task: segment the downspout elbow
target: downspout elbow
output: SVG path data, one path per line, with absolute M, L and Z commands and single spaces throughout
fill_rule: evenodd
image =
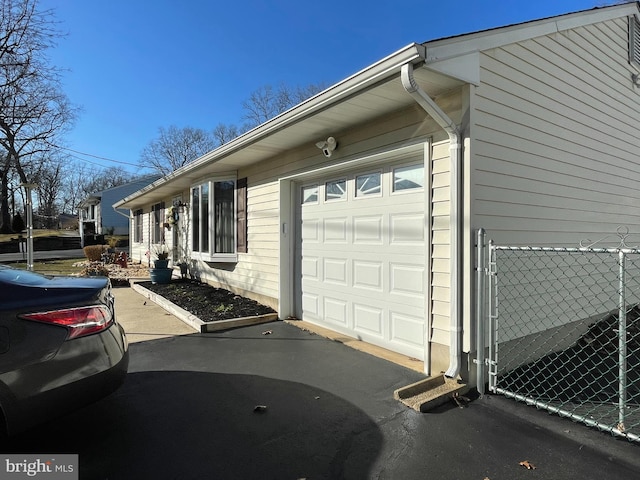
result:
M 127 218 L 130 222 L 131 218 L 130 214 L 125 214 L 127 213 L 122 212 L 117 208 L 114 206 L 112 206 L 113 210 L 117 213 L 121 215 L 126 218 Z
M 440 127 L 444 129 L 450 137 L 456 137 L 456 144 L 459 140 L 460 134 L 458 127 L 448 116 L 420 87 L 415 80 L 413 73 L 414 69 L 413 64 L 408 63 L 401 66 L 401 78 L 403 87 L 426 112 L 432 118 L 438 123 Z

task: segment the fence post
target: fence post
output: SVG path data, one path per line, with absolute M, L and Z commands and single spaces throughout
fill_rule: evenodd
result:
M 497 260 L 493 240 L 489 240 L 488 245 L 488 277 L 488 316 L 487 314 L 489 335 L 488 336 L 489 342 L 488 355 L 489 373 L 488 378 L 489 390 L 494 393 L 496 392 L 497 382 L 496 365 L 497 367 L 496 358 L 496 337 L 497 307 L 497 282 L 495 279 L 497 267 Z
M 624 251 L 620 250 L 619 253 L 619 299 L 618 328 L 618 336 L 619 344 L 618 348 L 619 380 L 619 413 L 618 430 L 624 431 L 625 414 L 626 410 L 627 384 L 627 366 L 626 355 L 627 351 L 626 338 L 627 323 L 626 304 L 626 257 Z
M 485 294 L 484 281 L 486 273 L 485 256 L 485 230 L 481 227 L 477 233 L 477 252 L 476 285 L 477 289 L 476 294 L 476 321 L 477 331 L 476 346 L 477 388 L 478 393 L 482 397 L 485 392 L 485 307 L 484 309 L 486 299 Z

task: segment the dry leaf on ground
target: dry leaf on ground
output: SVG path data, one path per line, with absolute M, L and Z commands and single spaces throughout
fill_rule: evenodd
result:
M 527 460 L 523 461 L 522 461 L 518 464 L 529 470 L 533 470 L 536 469 L 535 465 L 531 463 Z

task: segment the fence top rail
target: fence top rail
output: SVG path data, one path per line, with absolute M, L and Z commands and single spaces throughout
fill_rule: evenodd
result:
M 490 248 L 497 250 L 514 251 L 550 252 L 559 253 L 602 253 L 617 254 L 621 253 L 628 254 L 640 254 L 640 249 L 628 248 L 581 248 L 559 247 L 547 247 L 525 246 L 509 246 L 495 245 L 491 244 Z

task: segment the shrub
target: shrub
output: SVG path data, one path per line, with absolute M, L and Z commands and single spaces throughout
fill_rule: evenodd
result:
M 92 262 L 89 266 L 85 267 L 80 273 L 79 275 L 84 277 L 91 276 L 102 276 L 109 277 L 109 270 L 100 263 Z
M 84 247 L 83 251 L 87 259 L 92 262 L 100 261 L 103 251 L 103 245 L 90 245 L 85 247 Z

